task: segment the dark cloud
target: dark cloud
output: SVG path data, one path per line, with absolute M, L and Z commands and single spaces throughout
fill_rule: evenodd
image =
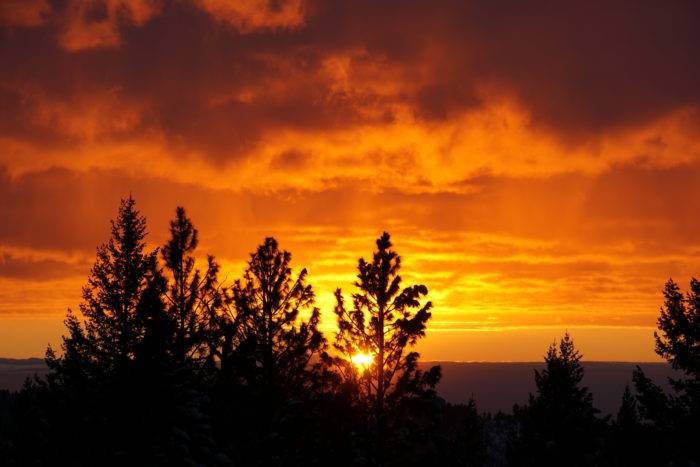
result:
M 63 261 L 52 259 L 42 259 L 26 258 L 8 253 L 0 254 L 0 277 L 6 278 L 30 280 L 40 281 L 75 276 L 85 276 L 89 270 L 90 265 L 88 263 L 82 264 L 76 264 L 75 262 Z
M 112 93 L 124 107 L 142 106 L 142 117 L 128 129 L 136 136 L 161 131 L 172 148 L 194 149 L 216 161 L 243 157 L 267 135 L 288 128 L 314 132 L 392 121 L 396 105 L 408 106 L 418 118 L 435 122 L 478 107 L 494 93 L 518 99 L 533 117 L 533 123 L 561 135 L 590 135 L 612 128 L 643 123 L 682 106 L 696 106 L 700 97 L 700 61 L 696 60 L 700 38 L 700 14 L 696 2 L 457 2 L 307 2 L 303 23 L 293 28 L 243 32 L 217 19 L 215 9 L 211 14 L 186 2 L 169 3 L 140 21 L 124 20 L 123 8 L 93 9 L 83 12 L 83 21 L 101 21 L 113 9 L 118 45 L 74 51 L 59 46 L 60 22 L 51 16 L 40 26 L 2 28 L 0 86 L 3 91 L 3 107 L 14 110 L 0 122 L 2 134 L 50 142 L 51 131 L 61 134 L 60 126 L 40 125 L 33 134 L 27 126 L 37 119 L 27 118 L 43 100 L 69 103 L 86 95 Z M 323 73 L 327 58 L 362 51 L 350 61 L 351 86 L 339 90 L 337 78 Z M 394 92 L 378 91 L 371 83 L 386 80 L 396 83 Z M 69 15 L 74 10 L 54 8 L 53 15 Z

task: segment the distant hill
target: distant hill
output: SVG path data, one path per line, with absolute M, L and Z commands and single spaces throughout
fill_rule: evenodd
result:
M 38 358 L 18 359 L 0 358 L 0 389 L 4 389 L 17 390 L 21 388 L 26 378 L 31 377 L 35 374 L 43 375 L 48 371 L 43 359 Z
M 425 362 L 420 365 L 425 368 L 437 364 L 442 366 L 443 376 L 437 392 L 450 403 L 465 403 L 473 394 L 480 412 L 511 412 L 514 403 L 522 404 L 527 401 L 528 394 L 535 391 L 534 370 L 543 368 L 545 364 L 538 362 L 497 363 L 481 362 L 468 363 L 464 362 Z M 605 414 L 616 413 L 626 384 L 632 384 L 632 370 L 638 364 L 649 377 L 668 391 L 670 387 L 667 380 L 669 376 L 679 376 L 667 363 L 596 362 L 582 362 L 585 369 L 584 384 L 590 389 L 594 397 L 594 404 Z
M 437 364 L 442 365 L 443 377 L 437 391 L 443 398 L 452 403 L 465 403 L 473 395 L 481 412 L 510 412 L 514 403 L 522 404 L 527 401 L 528 394 L 535 391 L 534 370 L 543 368 L 543 364 L 538 362 L 499 363 L 479 362 L 470 363 L 462 362 L 425 362 L 420 365 L 424 368 Z M 637 363 L 623 362 L 584 362 L 585 373 L 584 384 L 588 386 L 594 395 L 594 404 L 605 414 L 617 412 L 623 390 L 626 384 L 631 384 L 632 371 Z M 38 358 L 22 359 L 14 359 L 0 358 L 0 389 L 18 390 L 27 378 L 35 374 L 44 375 L 47 371 L 44 361 Z M 666 390 L 670 389 L 667 380 L 669 376 L 678 375 L 665 363 L 639 363 L 645 373 Z

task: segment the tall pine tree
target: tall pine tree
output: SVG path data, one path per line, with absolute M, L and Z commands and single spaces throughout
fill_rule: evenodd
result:
M 425 285 L 414 285 L 402 288 L 401 267 L 401 257 L 393 250 L 389 234 L 385 232 L 376 242 L 376 249 L 370 262 L 360 257 L 357 270 L 356 292 L 352 294 L 352 309 L 347 309 L 341 289 L 336 290 L 336 308 L 338 329 L 334 345 L 340 356 L 336 362 L 345 379 L 356 383 L 361 406 L 367 409 L 377 456 L 380 462 L 386 457 L 385 446 L 390 430 L 387 412 L 392 411 L 394 415 L 392 423 L 402 424 L 396 410 L 408 404 L 408 399 L 429 397 L 434 394 L 434 388 L 440 378 L 440 367 L 436 366 L 426 373 L 417 368 L 419 354 L 411 348 L 425 335 L 426 325 L 431 316 L 432 302 L 420 303 L 429 291 Z M 364 369 L 353 364 L 359 354 L 370 360 Z M 414 408 L 409 411 L 415 415 L 419 412 Z
M 315 305 L 315 298 L 312 286 L 306 283 L 307 273 L 304 268 L 296 275 L 291 271 L 291 253 L 279 249 L 277 240 L 267 237 L 251 256 L 243 276 L 224 292 L 223 304 L 212 322 L 212 349 L 222 364 L 214 394 L 217 434 L 222 443 L 230 446 L 229 455 L 242 464 L 298 465 L 310 461 L 307 457 L 311 424 L 308 420 L 315 412 L 316 377 L 326 342 L 319 329 L 320 311 Z
M 218 306 L 220 301 L 217 277 L 219 267 L 212 256 L 207 257 L 207 268 L 203 275 L 195 266 L 195 258 L 193 254 L 198 245 L 198 231 L 186 214 L 184 208 L 178 206 L 175 218 L 170 223 L 170 238 L 161 251 L 163 261 L 171 279 L 165 295 L 168 315 L 173 324 L 172 351 L 176 364 L 181 366 L 206 356 L 206 334 L 209 318 Z
M 227 303 L 234 308 L 233 312 L 241 324 L 238 330 L 238 341 L 245 352 L 245 359 L 250 371 L 245 376 L 251 385 L 297 394 L 307 386 L 309 370 L 325 347 L 325 340 L 319 330 L 320 310 L 314 306 L 315 297 L 312 287 L 306 283 L 307 271 L 303 268 L 295 278 L 290 267 L 291 253 L 279 249 L 277 241 L 269 236 L 251 256 L 242 279 L 237 281 L 227 294 Z
M 82 355 L 103 371 L 111 371 L 133 359 L 137 348 L 144 335 L 145 323 L 139 311 L 143 293 L 148 287 L 156 268 L 156 250 L 146 250 L 146 221 L 136 208 L 134 199 L 130 197 L 121 201 L 116 219 L 111 222 L 111 238 L 97 249 L 96 259 L 82 293 L 83 300 L 80 306 L 84 326 L 70 313 L 66 321 L 68 333 L 63 342 L 64 359 L 72 359 Z M 49 348 L 48 361 L 50 367 L 60 368 L 64 362 L 59 361 Z

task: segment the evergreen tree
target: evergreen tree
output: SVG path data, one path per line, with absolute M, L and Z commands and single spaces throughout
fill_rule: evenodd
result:
M 677 284 L 672 280 L 667 281 L 663 289 L 664 302 L 657 322 L 659 331 L 654 333 L 656 344 L 656 353 L 668 361 L 673 368 L 682 372 L 682 377 L 669 380 L 673 389 L 673 394 L 668 395 L 637 367 L 633 376 L 639 409 L 647 435 L 657 441 L 665 458 L 664 462 L 687 463 L 700 461 L 700 453 L 695 446 L 700 430 L 697 420 L 700 415 L 700 283 L 694 277 L 690 282 L 690 290 L 684 295 Z
M 634 428 L 639 426 L 640 422 L 636 400 L 632 394 L 628 385 L 626 385 L 624 390 L 620 407 L 616 416 L 615 423 L 616 426 L 624 428 Z
M 57 383 L 65 387 L 102 378 L 129 367 L 142 343 L 148 321 L 145 317 L 144 292 L 157 288 L 162 282 L 156 263 L 157 250 L 147 251 L 146 242 L 146 221 L 136 208 L 132 197 L 121 201 L 116 220 L 112 220 L 112 235 L 108 242 L 98 247 L 95 263 L 91 270 L 87 284 L 83 289 L 83 301 L 80 305 L 83 323 L 70 310 L 65 321 L 68 334 L 63 337 L 62 355 L 58 357 L 51 347 L 47 350 L 46 362 L 52 371 L 51 378 Z M 150 293 L 151 302 L 155 301 Z
M 700 379 L 700 283 L 694 277 L 690 283 L 690 290 L 685 298 L 676 283 L 670 280 L 666 283 L 663 291 L 664 299 L 664 305 L 660 310 L 660 315 L 657 322 L 659 331 L 654 333 L 656 344 L 656 353 L 667 360 L 676 369 L 682 370 L 689 377 L 693 379 Z
M 567 332 L 557 347 L 555 342 L 549 348 L 544 358 L 545 370 L 535 371 L 536 395 L 531 394 L 527 405 L 521 408 L 516 406 L 514 413 L 520 422 L 520 429 L 511 446 L 511 460 L 519 465 L 593 465 L 598 454 L 600 438 L 605 421 L 597 418 L 598 410 L 592 405 L 592 395 L 586 387 L 581 386 L 584 370 L 580 362 L 581 354 L 575 349 L 573 341 Z
M 51 412 L 52 436 L 57 452 L 64 451 L 62 461 L 78 465 L 94 463 L 107 456 L 125 460 L 150 453 L 156 443 L 145 434 L 152 434 L 153 418 L 145 418 L 155 399 L 144 396 L 139 390 L 145 371 L 143 362 L 157 359 L 146 357 L 146 345 L 155 320 L 164 312 L 159 297 L 163 288 L 163 282 L 156 265 L 156 250 L 148 251 L 146 244 L 146 221 L 136 208 L 132 197 L 121 201 L 116 219 L 112 223 L 112 237 L 97 249 L 96 260 L 83 291 L 83 300 L 80 306 L 82 321 L 69 312 L 65 322 L 68 333 L 63 339 L 62 354 L 58 355 L 49 347 L 46 357 L 50 372 L 47 378 L 45 411 Z M 66 450 L 68 433 L 80 437 L 90 450 Z
M 112 223 L 112 236 L 107 243 L 98 247 L 96 261 L 89 276 L 87 285 L 83 289 L 83 301 L 79 308 L 84 317 L 85 335 L 89 343 L 90 352 L 102 368 L 111 368 L 133 359 L 136 345 L 143 336 L 144 328 L 137 311 L 143 292 L 147 286 L 149 273 L 155 269 L 156 251 L 147 251 L 145 239 L 146 235 L 146 221 L 136 208 L 132 197 L 121 201 L 117 217 Z M 65 345 L 73 342 L 70 336 Z M 77 340 L 83 339 L 77 334 Z M 75 330 L 69 327 L 69 331 Z
M 215 342 L 212 349 L 222 363 L 215 396 L 218 431 L 223 443 L 231 445 L 229 454 L 242 464 L 253 462 L 294 465 L 305 462 L 309 447 L 310 418 L 315 414 L 317 376 L 326 341 L 318 328 L 320 317 L 312 287 L 306 283 L 307 272 L 304 268 L 295 277 L 290 266 L 291 253 L 279 249 L 277 241 L 268 237 L 251 256 L 243 276 L 224 292 L 223 306 L 218 312 L 213 323 Z
M 412 403 L 408 399 L 428 399 L 434 395 L 434 388 L 440 378 L 440 367 L 436 366 L 424 373 L 416 367 L 420 355 L 411 348 L 425 335 L 426 325 L 431 316 L 432 302 L 421 304 L 421 300 L 428 292 L 426 285 L 415 285 L 402 288 L 400 275 L 401 257 L 393 250 L 389 234 L 385 232 L 376 242 L 377 249 L 370 262 L 359 258 L 357 280 L 354 285 L 358 289 L 352 296 L 352 309 L 347 310 L 341 289 L 336 290 L 336 308 L 338 328 L 334 345 L 341 357 L 335 361 L 345 380 L 356 384 L 361 406 L 368 408 L 369 424 L 375 428 L 376 444 L 380 461 L 383 454 L 387 424 L 387 410 L 395 410 Z M 357 355 L 365 355 L 369 360 L 366 369 L 356 367 L 353 362 Z M 391 422 L 401 424 L 396 416 Z
M 206 355 L 206 330 L 210 315 L 216 308 L 220 301 L 217 285 L 217 276 L 219 267 L 212 256 L 207 257 L 207 268 L 203 276 L 195 267 L 195 258 L 192 254 L 198 245 L 198 231 L 186 214 L 184 208 L 178 206 L 175 219 L 170 222 L 170 239 L 161 251 L 162 258 L 171 278 L 165 296 L 167 303 L 167 313 L 174 326 L 174 333 L 172 345 L 173 356 L 178 365 L 183 365 L 192 360 Z
M 226 304 L 234 309 L 228 316 L 235 315 L 240 325 L 236 324 L 237 340 L 242 351 L 236 357 L 248 384 L 268 390 L 278 390 L 286 394 L 301 394 L 308 386 L 310 369 L 325 347 L 325 340 L 318 328 L 321 310 L 314 306 L 315 298 L 311 285 L 306 283 L 307 271 L 303 268 L 295 279 L 290 267 L 291 253 L 279 250 L 277 241 L 269 236 L 253 253 L 242 278 L 226 291 Z M 307 319 L 302 318 L 302 313 L 307 314 Z
M 609 430 L 607 440 L 607 449 L 608 463 L 612 465 L 627 466 L 643 465 L 653 459 L 653 453 L 649 453 L 645 447 L 648 442 L 642 442 L 646 439 L 643 431 L 636 399 L 628 385 L 624 389 L 621 401 L 621 405 Z

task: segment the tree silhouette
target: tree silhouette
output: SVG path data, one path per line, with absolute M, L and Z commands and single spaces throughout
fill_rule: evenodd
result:
M 607 450 L 608 462 L 613 465 L 626 466 L 632 466 L 643 465 L 650 462 L 656 465 L 654 453 L 647 448 L 653 441 L 648 438 L 643 430 L 636 399 L 628 384 L 623 391 L 620 407 L 609 429 L 607 440 Z
M 295 278 L 290 266 L 292 254 L 280 249 L 275 238 L 267 238 L 250 256 L 244 275 L 230 287 L 223 290 L 223 302 L 212 323 L 213 352 L 222 363 L 215 396 L 219 437 L 235 440 L 231 452 L 241 463 L 256 462 L 279 463 L 281 458 L 291 464 L 303 462 L 298 453 L 306 449 L 305 434 L 309 429 L 306 419 L 311 413 L 316 377 L 326 342 L 319 329 L 320 311 L 315 305 L 315 298 L 312 286 L 306 283 L 307 271 L 303 268 Z
M 556 343 L 551 344 L 544 358 L 546 368 L 541 371 L 535 371 L 536 395 L 530 394 L 528 404 L 522 408 L 516 406 L 514 411 L 516 416 L 520 421 L 520 430 L 511 447 L 511 459 L 515 464 L 534 465 L 594 465 L 603 428 L 605 422 L 596 416 L 599 411 L 592 405 L 592 395 L 586 387 L 581 386 L 584 370 L 580 362 L 581 356 L 567 332 L 557 346 Z
M 46 360 L 51 371 L 48 375 L 44 408 L 51 413 L 52 433 L 56 461 L 76 465 L 94 465 L 108 459 L 116 463 L 167 463 L 176 459 L 182 461 L 201 462 L 212 456 L 212 451 L 206 438 L 207 426 L 201 422 L 199 396 L 190 394 L 194 388 L 181 377 L 175 378 L 182 363 L 174 357 L 179 347 L 173 344 L 179 322 L 172 318 L 166 309 L 168 283 L 157 263 L 157 250 L 148 250 L 146 243 L 146 221 L 136 208 L 133 198 L 122 200 L 116 219 L 112 223 L 112 235 L 108 242 L 98 248 L 96 260 L 83 291 L 83 301 L 80 306 L 82 321 L 70 312 L 65 321 L 68 333 L 64 337 L 60 357 L 49 347 Z M 172 437 L 184 430 L 193 432 L 197 427 L 198 439 L 188 438 L 174 442 Z M 65 449 L 70 445 L 69 436 L 78 436 L 88 449 Z
M 80 306 L 82 321 L 70 312 L 65 321 L 68 333 L 63 339 L 61 356 L 57 355 L 50 346 L 47 351 L 46 362 L 50 370 L 48 377 L 48 399 L 53 402 L 45 405 L 53 414 L 51 418 L 54 425 L 53 437 L 61 441 L 70 433 L 81 438 L 91 449 L 83 451 L 71 450 L 70 462 L 80 465 L 95 462 L 101 456 L 127 456 L 151 451 L 148 437 L 143 435 L 150 425 L 139 422 L 148 411 L 144 408 L 154 406 L 142 391 L 139 395 L 137 380 L 141 384 L 143 372 L 139 366 L 146 350 L 147 332 L 153 330 L 153 322 L 163 310 L 158 297 L 164 285 L 156 264 L 156 250 L 148 251 L 146 244 L 146 221 L 136 208 L 132 197 L 121 201 L 116 219 L 112 221 L 111 238 L 97 249 L 96 260 L 83 290 L 83 300 Z
M 677 284 L 672 280 L 667 281 L 663 289 L 664 303 L 660 310 L 658 321 L 658 332 L 654 333 L 656 344 L 656 353 L 670 363 L 673 368 L 682 372 L 682 377 L 670 380 L 674 394 L 668 395 L 638 368 L 634 372 L 633 377 L 640 414 L 645 424 L 645 428 L 650 437 L 654 438 L 660 446 L 659 451 L 664 453 L 664 462 L 687 463 L 700 461 L 700 455 L 695 446 L 700 430 L 696 421 L 700 415 L 700 282 L 692 277 L 689 292 L 684 295 Z
M 146 221 L 136 208 L 132 197 L 121 201 L 117 217 L 112 223 L 112 236 L 107 243 L 98 247 L 96 260 L 89 276 L 87 285 L 83 289 L 83 301 L 79 307 L 84 319 L 85 332 L 83 336 L 78 329 L 78 323 L 70 318 L 68 323 L 69 339 L 64 341 L 64 347 L 76 342 L 86 340 L 92 357 L 104 368 L 109 368 L 133 359 L 135 348 L 144 331 L 143 324 L 137 311 L 143 292 L 147 286 L 149 274 L 155 270 L 156 251 L 146 251 Z
M 568 333 L 548 348 L 543 371 L 534 371 L 537 390 L 523 407 L 514 406 L 514 414 L 480 415 L 473 400 L 466 405 L 450 405 L 435 394 L 441 368 L 420 371 L 414 346 L 425 334 L 431 307 L 425 285 L 401 286 L 401 258 L 394 250 L 387 232 L 378 239 L 371 260 L 360 259 L 349 307 L 341 290 L 336 290 L 335 358 L 326 354 L 327 343 L 319 328 L 320 314 L 305 268 L 293 274 L 290 254 L 269 237 L 251 254 L 242 278 L 227 287 L 217 281 L 218 265 L 210 255 L 203 271 L 196 269 L 197 230 L 183 208 L 178 208 L 160 256 L 146 245 L 146 222 L 131 198 L 122 200 L 108 241 L 99 247 L 84 290 L 79 317 L 69 310 L 60 354 L 47 348 L 48 376 L 29 380 L 18 394 L 0 392 L 0 463 L 11 465 L 252 465 L 420 465 L 502 465 L 506 458 L 514 465 L 695 465 L 700 458 L 696 447 L 700 409 L 700 283 L 693 278 L 687 295 L 671 280 L 665 286 L 655 350 L 683 375 L 671 381 L 672 393 L 667 394 L 637 367 L 633 372 L 634 394 L 626 387 L 616 419 L 609 426 L 593 406 L 591 393 L 582 384 L 584 373 L 580 355 Z
M 663 292 L 665 300 L 657 322 L 660 333 L 654 332 L 657 354 L 669 361 L 675 369 L 681 370 L 690 378 L 684 382 L 679 382 L 679 388 L 688 384 L 693 385 L 693 381 L 700 379 L 700 283 L 694 277 L 690 282 L 690 290 L 685 298 L 677 284 L 670 279 L 666 284 Z
M 615 421 L 616 425 L 623 428 L 627 428 L 638 427 L 640 423 L 639 415 L 636 400 L 630 390 L 629 385 L 626 385 L 623 394 L 620 408 L 618 411 Z
M 251 256 L 242 279 L 236 281 L 232 287 L 226 290 L 224 300 L 227 307 L 228 325 L 234 328 L 228 334 L 236 336 L 231 340 L 238 343 L 239 353 L 233 347 L 229 350 L 249 384 L 261 388 L 280 390 L 286 393 L 303 391 L 308 383 L 308 373 L 313 359 L 318 357 L 325 347 L 325 340 L 319 330 L 320 310 L 314 306 L 315 298 L 311 285 L 306 283 L 307 271 L 303 268 L 295 279 L 290 268 L 291 254 L 287 251 L 279 250 L 278 243 L 274 238 L 268 237 Z M 302 313 L 308 314 L 307 319 L 303 319 Z
M 161 251 L 162 258 L 171 280 L 164 295 L 167 303 L 167 314 L 174 324 L 173 356 L 177 364 L 182 365 L 194 358 L 205 356 L 207 342 L 205 333 L 210 314 L 218 306 L 220 299 L 217 287 L 217 278 L 219 267 L 212 256 L 207 257 L 207 268 L 204 274 L 195 268 L 195 258 L 192 254 L 198 245 L 198 232 L 182 207 L 177 207 L 175 219 L 170 222 L 170 238 Z
M 379 454 L 382 455 L 386 424 L 387 407 L 394 408 L 400 405 L 406 398 L 431 396 L 440 378 L 440 367 L 436 366 L 426 373 L 417 368 L 419 354 L 411 349 L 425 333 L 426 325 L 431 316 L 431 301 L 421 305 L 421 300 L 428 292 L 426 285 L 417 285 L 401 288 L 401 257 L 393 250 L 389 234 L 385 232 L 376 242 L 377 249 L 369 262 L 360 257 L 358 264 L 358 279 L 354 284 L 357 290 L 352 296 L 352 309 L 347 310 L 341 289 L 337 289 L 335 294 L 337 303 L 335 309 L 338 326 L 334 346 L 341 356 L 336 362 L 345 378 L 357 382 L 360 401 L 369 409 L 370 421 L 376 428 Z M 358 354 L 367 354 L 373 359 L 366 371 L 358 370 L 351 361 Z

